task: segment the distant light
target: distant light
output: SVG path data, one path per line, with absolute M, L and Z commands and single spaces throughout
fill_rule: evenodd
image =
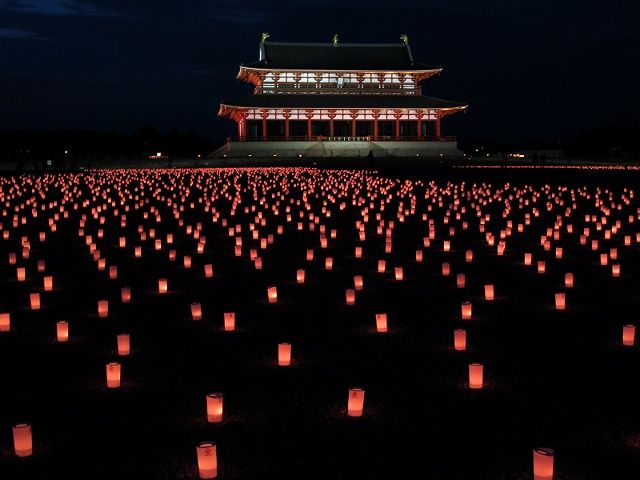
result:
M 298 154 L 298 157 L 301 158 L 302 158 L 302 154 Z
M 157 152 L 157 157 L 161 157 L 162 155 L 162 153 L 161 152 Z
M 277 154 L 273 154 L 273 157 L 277 157 Z
M 252 154 L 249 154 L 248 157 L 252 157 Z
M 201 155 L 199 154 L 196 156 L 199 158 L 201 158 Z

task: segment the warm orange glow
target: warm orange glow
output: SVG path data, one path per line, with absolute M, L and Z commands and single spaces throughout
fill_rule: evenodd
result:
M 388 330 L 387 318 L 387 314 L 385 313 L 379 313 L 375 315 L 376 323 L 376 328 L 378 333 L 386 333 Z
M 359 291 L 363 290 L 363 277 L 359 275 L 355 275 L 357 276 L 354 276 L 354 284 L 355 290 Z
M 445 276 L 449 276 L 450 274 L 450 264 L 447 262 L 443 262 L 442 265 L 441 270 L 442 268 L 442 275 Z
M 353 289 L 347 289 L 346 292 L 346 304 L 349 305 L 354 305 L 355 301 L 355 290 Z
M 296 273 L 296 280 L 298 284 L 304 284 L 305 280 L 305 270 L 303 269 L 298 269 Z
M 51 276 L 45 276 L 43 280 L 44 282 L 44 290 L 47 291 L 52 291 L 53 289 L 53 277 Z
M 618 263 L 614 264 L 612 264 L 612 276 L 618 278 L 616 277 L 620 277 L 620 264 Z
M 207 264 L 204 266 L 205 276 L 205 277 L 209 278 L 213 277 L 213 268 L 212 264 Z
M 159 294 L 166 294 L 168 290 L 168 280 L 163 278 L 158 280 L 158 290 Z
M 224 315 L 224 330 L 227 331 L 234 331 L 235 329 L 235 312 L 225 312 Z
M 449 252 L 451 247 L 451 243 L 449 240 L 445 240 L 443 243 L 443 251 L 448 252 Z
M 457 288 L 465 288 L 466 282 L 466 278 L 464 273 L 461 273 L 456 275 L 456 284 Z
M 33 452 L 32 443 L 32 426 L 28 423 L 18 423 L 13 426 L 13 436 L 15 453 L 19 457 L 26 457 L 31 456 Z
M 416 262 L 422 262 L 423 260 L 423 251 L 421 250 L 416 250 L 416 252 L 415 256 Z
M 545 261 L 538 261 L 537 264 L 537 272 L 543 274 L 541 273 L 545 273 L 546 269 L 546 266 Z
M 32 310 L 39 310 L 41 306 L 40 299 L 40 294 L 38 293 L 31 293 L 30 296 L 30 306 Z
M 465 254 L 465 260 L 467 263 L 471 263 L 473 260 L 473 251 L 471 250 L 467 250 Z
M 269 287 L 268 290 L 268 299 L 269 303 L 276 303 L 277 301 L 277 287 L 273 286 L 275 287 Z
M 565 287 L 568 288 L 573 288 L 574 284 L 574 274 L 569 272 L 565 274 Z
M 533 470 L 534 480 L 553 480 L 554 462 L 554 450 L 547 448 L 535 448 L 533 451 Z
M 631 324 L 628 324 L 623 326 L 622 342 L 624 346 L 633 346 L 635 342 L 635 325 Z
M 183 258 L 183 265 L 185 269 L 191 268 L 192 261 L 190 256 L 189 255 L 185 255 Z
M 26 277 L 26 271 L 25 267 L 18 267 L 16 271 L 17 275 L 17 280 L 20 281 L 25 281 Z
M 394 268 L 395 278 L 398 282 L 399 281 L 403 280 L 403 268 L 401 267 L 396 267 Z
M 108 300 L 99 300 L 98 303 L 98 315 L 100 318 L 104 318 L 108 317 L 108 312 L 109 308 L 108 304 Z
M 495 297 L 494 296 L 494 285 L 492 284 L 486 284 L 484 285 L 485 299 L 488 301 L 493 301 Z
M 209 393 L 206 395 L 207 421 L 210 423 L 218 423 L 222 422 L 223 418 L 223 393 Z
M 216 444 L 212 442 L 202 442 L 196 447 L 199 476 L 202 479 L 212 479 L 217 477 L 217 459 Z
M 56 325 L 57 341 L 61 343 L 67 342 L 69 337 L 69 326 L 67 321 L 58 321 Z
M 566 302 L 565 293 L 560 292 L 562 293 L 555 293 L 555 306 L 557 310 L 565 310 L 566 306 Z
M 530 253 L 525 253 L 524 256 L 524 264 L 527 265 L 531 265 L 532 263 L 532 254 Z
M 466 345 L 467 341 L 466 330 L 464 329 L 454 329 L 454 349 L 457 351 L 462 351 L 466 350 Z
M 361 258 L 362 256 L 362 247 L 357 246 L 356 248 L 355 246 L 355 258 Z
M 306 260 L 308 261 L 312 261 L 314 257 L 314 250 L 312 249 L 307 249 L 306 254 Z
M 192 318 L 195 321 L 202 320 L 202 308 L 200 303 L 192 303 L 190 307 Z
M 109 278 L 113 280 L 113 279 L 117 279 L 118 273 L 117 266 L 110 266 L 109 269 Z
M 122 333 L 117 335 L 117 345 L 118 355 L 122 356 L 126 356 L 130 354 L 130 335 L 126 333 Z
M 348 405 L 348 416 L 353 417 L 358 417 L 362 416 L 363 412 L 363 408 L 365 395 L 365 390 L 361 388 L 349 388 Z
M 122 303 L 129 303 L 131 300 L 131 288 L 126 286 L 121 288 L 121 299 Z
M 10 313 L 0 313 L 0 332 L 5 332 L 10 331 Z
M 325 260 L 325 269 L 328 270 L 332 270 L 333 266 L 333 258 L 331 257 L 327 257 Z
M 384 260 L 378 260 L 378 268 L 377 266 L 378 273 L 384 273 L 386 269 L 386 261 Z
M 140 246 L 136 246 L 134 250 L 134 253 L 135 257 L 139 257 L 138 258 L 142 256 L 142 248 Z
M 483 365 L 479 363 L 469 363 L 469 388 L 474 389 L 481 389 L 483 386 Z
M 106 370 L 107 388 L 119 388 L 121 381 L 121 367 L 120 363 L 116 362 L 111 362 L 106 364 Z
M 290 366 L 291 362 L 291 343 L 278 343 L 278 366 Z
M 472 317 L 472 303 L 467 301 L 461 303 L 461 312 L 462 320 L 470 320 Z

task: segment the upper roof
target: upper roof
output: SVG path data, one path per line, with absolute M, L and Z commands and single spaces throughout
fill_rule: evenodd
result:
M 260 60 L 242 65 L 247 68 L 252 68 L 286 70 L 330 70 L 385 71 L 411 71 L 440 70 L 440 67 L 429 66 L 418 62 L 414 62 L 408 43 L 386 44 L 311 43 L 295 43 L 273 42 L 266 40 L 260 44 Z

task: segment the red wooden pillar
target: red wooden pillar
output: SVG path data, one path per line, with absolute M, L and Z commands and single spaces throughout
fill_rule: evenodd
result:
M 312 135 L 312 122 L 313 112 L 312 110 L 308 110 L 306 111 L 307 123 L 307 141 L 311 141 Z
M 422 136 L 422 121 L 423 113 L 422 111 L 418 111 L 416 115 L 417 115 L 417 136 L 418 140 L 421 140 Z
M 268 113 L 265 109 L 261 111 L 262 123 L 262 137 L 263 141 L 267 141 L 267 121 Z
M 441 138 L 441 118 L 439 112 L 436 117 L 435 124 L 435 132 L 436 140 L 440 140 Z
M 334 137 L 335 132 L 334 131 L 334 119 L 336 114 L 335 110 L 329 110 L 328 117 L 329 115 L 329 135 L 330 137 Z
M 351 137 L 355 137 L 356 135 L 356 119 L 358 112 L 357 110 L 352 110 L 351 113 Z
M 290 139 L 290 126 L 289 119 L 291 115 L 290 110 L 285 110 L 284 109 L 283 114 L 285 118 L 285 138 L 288 142 Z
M 395 134 L 396 140 L 400 140 L 400 119 L 402 115 L 402 112 L 396 110 L 395 115 L 396 120 L 395 125 Z
M 378 121 L 380 113 L 379 110 L 374 110 L 373 113 L 374 122 L 373 127 L 373 137 L 374 141 L 378 141 L 379 131 Z

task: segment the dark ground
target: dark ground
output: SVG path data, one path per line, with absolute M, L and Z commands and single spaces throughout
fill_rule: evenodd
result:
M 28 223 L 13 229 L 14 207 L 25 204 L 30 195 L 10 199 L 11 176 L 2 178 L 2 230 L 11 230 L 9 240 L 0 240 L 0 312 L 11 312 L 12 332 L 0 333 L 0 478 L 128 478 L 151 479 L 197 478 L 195 444 L 206 439 L 218 442 L 219 478 L 430 479 L 532 479 L 531 451 L 540 445 L 555 448 L 556 480 L 637 479 L 640 471 L 640 367 L 638 347 L 621 347 L 622 324 L 638 322 L 640 265 L 637 172 L 529 171 L 453 171 L 424 176 L 424 184 L 434 179 L 444 206 L 425 201 L 423 188 L 413 175 L 416 213 L 401 223 L 396 219 L 397 196 L 380 212 L 385 220 L 395 220 L 392 254 L 384 254 L 384 235 L 376 235 L 379 195 L 370 214 L 366 241 L 359 243 L 355 223 L 366 204 L 352 207 L 351 196 L 364 197 L 385 188 L 394 195 L 407 188 L 403 178 L 345 171 L 180 171 L 111 171 L 64 177 L 21 177 L 23 187 L 49 183 L 49 192 L 37 198 L 38 216 L 32 219 L 31 204 L 18 212 Z M 492 216 L 486 228 L 497 236 L 507 223 L 501 216 L 507 200 L 514 229 L 503 257 L 478 232 L 477 199 L 464 197 L 462 220 L 442 221 L 456 187 L 485 183 L 487 204 L 480 208 Z M 296 179 L 313 179 L 316 190 L 307 196 L 314 214 L 319 215 L 325 200 L 332 216 L 319 222 L 338 231 L 325 250 L 320 248 L 319 229 L 297 231 L 298 204 L 291 205 L 294 221 L 286 223 L 285 203 L 302 198 Z M 245 192 L 233 218 L 226 197 L 213 202 L 221 217 L 215 224 L 200 201 L 226 186 L 234 194 L 231 178 L 246 186 L 248 178 L 260 181 L 257 194 Z M 133 353 L 122 360 L 123 388 L 107 390 L 104 364 L 117 359 L 116 333 L 130 332 Z M 263 252 L 264 269 L 257 272 L 248 258 L 249 248 L 258 248 L 247 227 L 259 210 L 268 219 L 260 237 L 273 233 L 276 241 Z M 34 455 L 28 459 L 14 457 L 10 425 L 20 420 L 33 423 Z M 611 213 L 601 232 L 584 220 L 585 213 L 601 215 L 594 196 L 619 205 L 625 186 L 636 189 L 634 198 Z M 88 215 L 84 233 L 92 235 L 108 265 L 118 265 L 117 281 L 98 269 L 78 231 L 81 214 Z M 590 247 L 591 238 L 600 238 L 600 252 L 617 246 L 623 276 L 615 279 Z M 222 424 L 206 423 L 205 393 L 224 392 L 225 418 Z M 60 207 L 60 185 L 74 183 L 82 193 L 64 206 L 70 218 L 59 218 L 55 234 L 46 225 Z M 535 206 L 541 212 L 521 234 L 515 229 L 534 204 L 518 206 L 518 191 L 531 200 L 526 184 L 542 192 Z M 346 416 L 347 390 L 354 385 L 366 389 L 364 417 Z M 479 392 L 467 389 L 467 364 L 476 361 L 484 362 L 486 385 Z M 539 241 L 560 214 L 563 220 L 560 240 L 546 253 Z M 276 344 L 284 340 L 293 344 L 293 367 L 276 366 Z M 429 230 L 423 212 L 435 220 L 436 235 L 420 264 L 414 258 Z M 220 221 L 242 224 L 243 256 L 234 257 L 234 240 Z M 355 306 L 345 306 L 344 295 L 358 273 L 365 278 Z M 9 266 L 9 252 L 19 252 L 22 235 L 31 241 L 30 258 Z M 204 254 L 196 254 L 197 241 L 184 230 L 198 221 L 207 240 Z M 127 226 L 120 229 L 119 215 L 125 214 L 115 187 L 129 183 Z M 71 323 L 69 344 L 55 342 L 55 323 L 63 318 Z M 36 260 L 46 259 L 46 273 L 54 276 L 54 292 L 44 292 Z M 524 251 L 548 262 L 545 275 L 523 265 Z M 453 329 L 467 328 L 468 351 L 453 351 Z M 389 313 L 389 334 L 376 334 L 374 315 L 380 311 Z M 224 332 L 222 327 L 223 311 L 236 311 L 237 332 Z M 191 322 L 189 305 L 196 300 L 202 302 L 204 321 Z M 95 306 L 100 298 L 110 299 L 110 317 L 98 319 Z M 567 291 L 567 311 L 553 310 L 554 292 Z M 460 321 L 460 302 L 473 301 L 473 320 Z M 41 311 L 29 310 L 29 292 L 42 291 Z M 175 234 L 176 262 L 169 262 L 165 235 Z M 497 300 L 488 303 L 483 296 L 483 284 L 495 283 Z M 451 225 L 456 229 L 451 253 L 441 251 Z M 618 220 L 623 223 L 619 233 L 603 241 L 603 232 Z M 132 304 L 120 303 L 120 287 L 132 286 Z M 270 208 L 279 198 L 285 176 L 289 178 L 277 217 Z M 562 279 L 566 271 L 574 272 L 576 288 L 565 290 Z M 279 303 L 266 303 L 266 288 L 278 286 Z M 157 295 L 157 278 L 169 279 L 169 295 Z M 92 208 L 105 204 L 105 225 L 92 217 Z M 169 198 L 183 211 L 184 227 L 178 227 Z M 163 240 L 163 251 L 154 251 L 150 228 Z M 392 266 L 403 265 L 405 281 L 393 280 Z M 586 225 L 592 228 L 587 246 L 580 245 L 579 236 Z M 16 282 L 16 266 L 27 267 L 27 282 Z M 465 272 L 467 288 L 456 289 L 455 274 Z M 306 284 L 294 283 L 297 268 L 306 268 Z M 214 278 L 204 278 L 203 264 L 214 263 Z M 387 274 L 376 273 L 379 258 L 387 258 Z M 573 190 L 578 207 L 565 219 Z M 452 275 L 443 277 L 440 264 L 450 261 Z M 143 245 L 143 258 L 133 258 L 133 245 Z M 334 257 L 334 270 L 323 269 L 326 256 Z M 184 254 L 192 255 L 192 269 L 182 267 Z M 355 245 L 364 246 L 363 259 L 354 259 Z M 474 250 L 474 263 L 464 263 L 466 249 Z M 315 249 L 315 260 L 305 262 L 305 249 Z M 555 246 L 564 247 L 564 259 L 554 259 Z M 138 225 L 147 231 L 147 241 L 139 241 Z M 633 246 L 623 246 L 623 235 L 632 235 Z M 118 237 L 127 236 L 127 248 L 118 248 Z M 38 232 L 47 230 L 46 242 L 38 242 Z M 556 204 L 550 193 L 560 195 L 565 205 Z M 154 207 L 162 214 L 161 224 L 150 211 Z M 148 202 L 136 210 L 136 195 Z M 117 216 L 104 198 L 113 198 Z M 98 228 L 104 228 L 104 239 L 96 239 Z M 264 185 L 266 207 L 259 203 Z M 203 195 L 203 186 L 210 181 L 209 194 Z M 88 185 L 101 193 L 93 198 Z M 280 223 L 285 234 L 275 234 Z

